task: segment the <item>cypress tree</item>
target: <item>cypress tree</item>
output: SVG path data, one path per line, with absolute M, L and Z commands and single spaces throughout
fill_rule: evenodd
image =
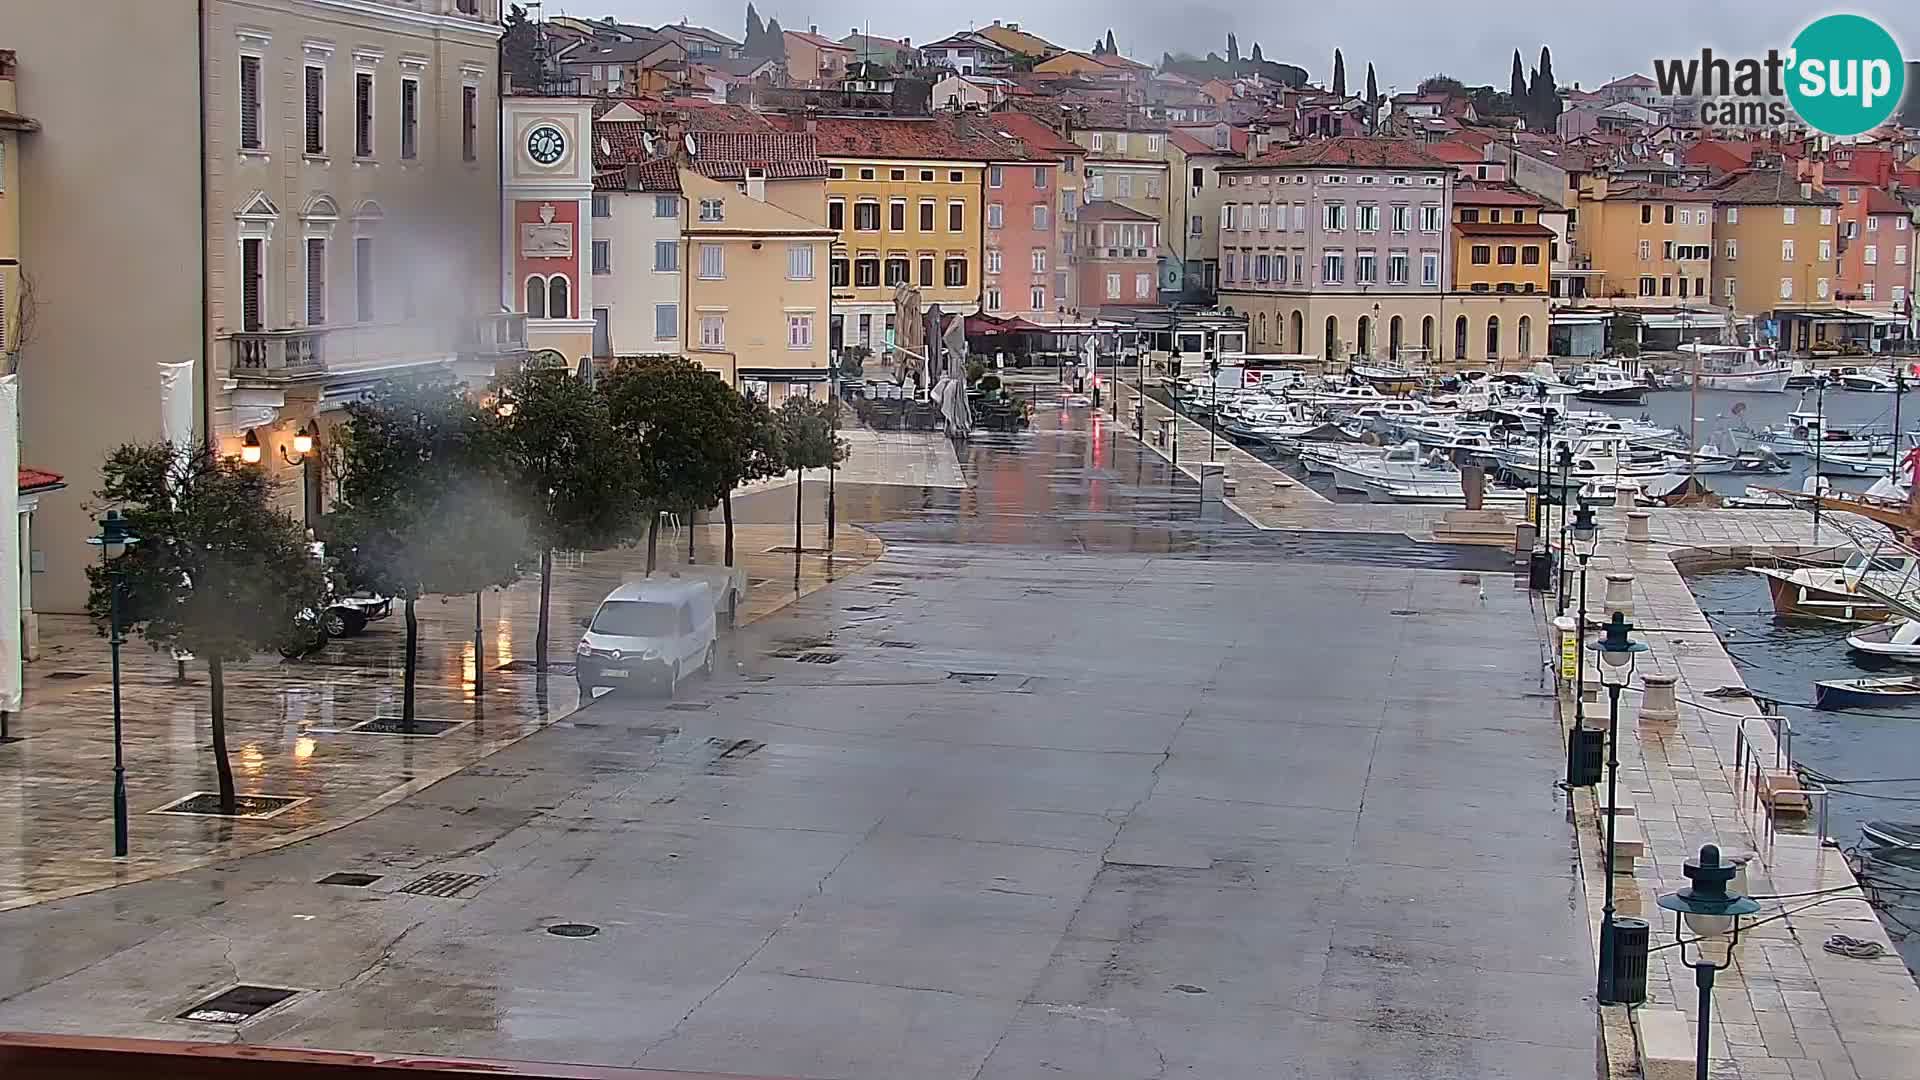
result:
M 1344 59 L 1341 52 L 1337 47 L 1334 56 L 1334 61 L 1332 81 L 1332 93 L 1337 96 L 1344 97 L 1346 92 Z

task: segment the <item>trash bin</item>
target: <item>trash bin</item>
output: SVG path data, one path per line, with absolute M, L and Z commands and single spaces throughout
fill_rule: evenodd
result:
M 1640 919 L 1616 916 L 1613 923 L 1612 971 L 1611 976 L 1612 1004 L 1635 1005 L 1647 1001 L 1647 983 L 1650 946 L 1650 931 L 1648 923 Z
M 1554 584 L 1554 567 L 1555 561 L 1553 553 L 1547 550 L 1537 550 L 1532 553 L 1529 564 L 1529 583 L 1532 590 L 1538 592 L 1550 592 Z

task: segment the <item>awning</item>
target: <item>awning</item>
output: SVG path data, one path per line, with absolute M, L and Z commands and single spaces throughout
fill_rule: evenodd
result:
M 827 382 L 831 374 L 825 368 L 758 368 L 740 367 L 737 372 L 738 379 L 771 382 Z
M 1014 333 L 1037 332 L 1049 332 L 1050 328 L 1016 317 L 1001 319 L 982 314 L 973 314 L 965 317 L 964 332 L 967 337 Z
M 1723 313 L 1713 312 L 1697 312 L 1687 316 L 1665 313 L 1641 314 L 1643 325 L 1650 329 L 1723 328 L 1729 324 L 1727 318 Z
M 1599 325 L 1607 322 L 1608 316 L 1601 313 L 1580 313 L 1550 312 L 1549 319 L 1549 326 Z

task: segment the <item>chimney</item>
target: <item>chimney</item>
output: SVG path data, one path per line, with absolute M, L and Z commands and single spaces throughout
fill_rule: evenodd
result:
M 745 187 L 747 196 L 755 201 L 766 202 L 766 177 L 764 169 L 750 166 L 746 171 Z
M 1259 156 L 1260 149 L 1259 145 L 1265 132 L 1264 124 L 1253 123 L 1249 125 L 1244 158 L 1250 162 Z
M 900 39 L 902 46 L 911 48 L 911 41 L 910 37 L 904 37 Z
M 810 136 L 815 135 L 817 131 L 817 121 L 819 113 L 819 106 L 809 103 L 804 107 L 805 131 Z
M 1002 26 L 1002 23 L 1000 19 L 994 19 L 992 25 L 997 28 Z
M 1018 32 L 1020 29 L 1020 23 L 1016 22 L 1007 23 L 1007 29 Z
M 808 30 L 809 34 L 817 36 L 818 34 L 818 28 L 817 24 L 810 24 Z
M 1802 199 L 1811 199 L 1813 192 L 1813 184 L 1806 182 L 1802 182 L 1799 186 Z
M 623 180 L 624 188 L 629 191 L 638 191 L 643 190 L 640 163 L 630 162 L 624 165 L 623 171 L 624 175 Z

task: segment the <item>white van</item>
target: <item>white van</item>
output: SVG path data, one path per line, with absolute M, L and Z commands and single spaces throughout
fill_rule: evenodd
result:
M 576 679 L 583 697 L 590 697 L 595 686 L 659 686 L 670 692 L 685 676 L 697 670 L 711 675 L 716 647 L 716 611 L 712 589 L 707 581 L 657 575 L 617 587 L 598 607 L 576 649 Z

